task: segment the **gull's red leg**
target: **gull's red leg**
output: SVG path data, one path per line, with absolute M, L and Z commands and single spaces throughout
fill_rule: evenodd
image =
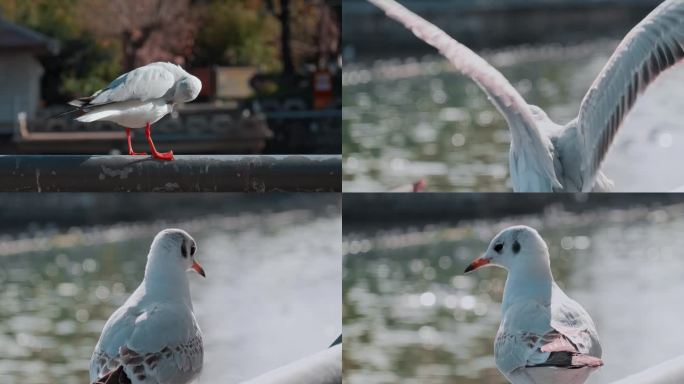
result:
M 147 155 L 147 153 L 143 152 L 139 153 L 133 151 L 131 139 L 131 129 L 129 128 L 125 128 L 126 132 L 127 139 L 128 145 L 128 154 L 132 156 L 136 156 Z
M 151 136 L 151 127 L 150 123 L 146 123 L 146 136 L 151 149 L 152 155 L 155 159 L 164 160 L 172 160 L 174 159 L 173 155 L 173 151 L 165 152 L 160 154 L 156 149 Z

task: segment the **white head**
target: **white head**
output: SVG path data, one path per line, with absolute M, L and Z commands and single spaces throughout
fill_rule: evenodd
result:
M 165 275 L 170 275 L 180 273 L 184 273 L 189 270 L 193 270 L 205 278 L 205 273 L 202 267 L 195 259 L 197 248 L 196 243 L 192 237 L 185 231 L 181 229 L 171 228 L 159 232 L 155 237 L 151 245 L 145 274 L 147 278 L 150 273 Z
M 177 82 L 174 94 L 174 100 L 177 102 L 189 102 L 195 99 L 199 94 L 202 88 L 202 84 L 200 80 L 196 77 L 187 73 L 187 76 L 181 80 Z
M 512 226 L 498 233 L 490 243 L 485 253 L 480 257 L 474 260 L 465 270 L 466 273 L 477 269 L 484 266 L 500 266 L 510 271 L 520 269 L 531 270 L 550 271 L 550 265 L 548 249 L 547 245 L 535 229 L 529 226 Z

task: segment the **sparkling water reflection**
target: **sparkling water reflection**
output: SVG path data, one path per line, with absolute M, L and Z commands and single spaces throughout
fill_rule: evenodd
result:
M 384 191 L 425 178 L 430 191 L 511 191 L 508 167 L 509 133 L 506 123 L 484 94 L 472 81 L 453 71 L 451 64 L 433 56 L 420 59 L 411 58 L 345 64 L 343 103 L 343 123 L 344 191 Z M 681 111 L 684 106 L 684 93 L 678 85 L 684 81 L 684 66 L 679 66 L 661 76 L 637 102 L 606 158 L 603 169 L 616 184 L 616 191 L 669 191 L 684 185 L 684 177 L 662 177 L 675 169 L 674 165 L 684 161 L 684 133 L 681 129 Z M 484 54 L 485 58 L 502 71 L 528 102 L 543 107 L 554 121 L 564 124 L 576 116 L 582 98 L 614 49 L 616 42 L 598 42 L 570 48 L 551 46 L 535 48 L 516 48 Z
M 473 274 L 463 275 L 464 267 L 485 249 L 492 237 L 502 228 L 516 224 L 526 224 L 537 228 L 549 244 L 554 275 L 560 286 L 587 309 L 597 324 L 603 347 L 605 366 L 590 379 L 590 383 L 608 383 L 667 359 L 681 355 L 684 333 L 672 331 L 679 328 L 682 315 L 681 299 L 684 295 L 684 263 L 680 262 L 684 239 L 679 235 L 684 229 L 684 207 L 677 206 L 650 212 L 644 209 L 619 210 L 577 215 L 555 210 L 540 217 L 520 217 L 470 223 L 457 227 L 430 226 L 424 229 L 408 228 L 397 230 L 351 234 L 344 238 L 344 287 L 343 300 L 345 345 L 344 362 L 346 383 L 455 383 L 502 384 L 506 382 L 496 369 L 493 357 L 493 339 L 500 321 L 500 303 L 506 274 L 502 269 L 486 268 Z
M 244 380 L 324 348 L 339 335 L 341 313 L 340 216 L 332 211 L 318 218 L 307 210 L 255 216 L 198 218 L 192 221 L 174 224 L 188 230 L 198 242 L 198 259 L 207 270 L 207 279 L 190 274 L 191 291 L 196 314 L 205 334 L 205 366 L 202 381 L 233 383 Z M 105 321 L 115 308 L 122 304 L 142 278 L 147 251 L 155 232 L 168 225 L 164 223 L 139 223 L 84 229 L 74 228 L 69 233 L 35 237 L 21 235 L 16 238 L 5 236 L 0 243 L 0 378 L 0 382 L 8 384 L 87 383 L 90 356 Z

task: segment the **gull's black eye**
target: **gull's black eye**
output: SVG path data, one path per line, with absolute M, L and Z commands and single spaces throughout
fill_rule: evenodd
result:
M 520 250 L 521 248 L 520 244 L 517 240 L 513 242 L 512 248 L 513 252 L 517 254 Z
M 195 251 L 196 253 L 196 248 L 195 244 L 192 244 L 190 253 L 192 257 L 193 255 L 194 257 Z
M 501 252 L 503 248 L 503 243 L 500 243 L 495 245 L 494 249 L 497 253 L 501 253 Z
M 185 246 L 185 245 L 184 241 L 183 244 L 181 246 L 181 253 L 184 258 L 187 258 L 187 250 Z

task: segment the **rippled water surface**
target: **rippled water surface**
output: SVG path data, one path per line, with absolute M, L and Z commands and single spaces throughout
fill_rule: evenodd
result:
M 204 333 L 205 363 L 202 382 L 217 383 L 236 383 L 323 349 L 339 335 L 341 313 L 340 216 L 334 212 L 318 217 L 307 211 L 292 211 L 283 213 L 255 216 L 199 218 L 191 222 L 175 223 L 190 232 L 198 243 L 198 258 L 207 272 L 206 280 L 195 274 L 189 276 L 195 312 Z M 106 319 L 138 285 L 143 275 L 147 251 L 154 234 L 165 226 L 157 222 L 82 230 L 76 228 L 65 234 L 39 237 L 0 237 L 0 382 L 7 384 L 88 383 L 89 358 Z
M 484 94 L 472 81 L 453 71 L 451 65 L 438 57 L 425 57 L 349 63 L 345 66 L 343 102 L 344 191 L 385 191 L 422 179 L 427 181 L 429 191 L 511 191 L 508 166 L 509 134 L 506 123 Z M 668 191 L 684 186 L 684 176 L 675 165 L 684 161 L 684 131 L 682 127 L 684 104 L 684 66 L 680 65 L 660 77 L 645 93 L 628 116 L 607 157 L 602 169 L 614 182 L 618 191 Z M 530 104 L 540 105 L 554 121 L 563 124 L 576 117 L 582 98 L 616 46 L 615 42 L 600 42 L 570 48 L 548 47 L 511 49 L 484 54 L 485 58 L 502 72 Z
M 554 276 L 566 293 L 584 306 L 596 323 L 603 348 L 605 366 L 590 378 L 590 383 L 609 383 L 668 359 L 682 355 L 684 333 L 673 331 L 681 328 L 684 291 L 684 264 L 682 260 L 684 221 L 684 207 L 679 206 L 650 212 L 638 209 L 578 215 L 553 210 L 543 217 L 522 217 L 491 221 L 480 221 L 456 227 L 430 226 L 423 229 L 405 228 L 391 231 L 350 234 L 344 239 L 344 372 L 347 383 L 417 383 L 502 384 L 507 383 L 494 366 L 493 342 L 500 320 L 500 305 L 506 272 L 496 268 L 486 268 L 467 275 L 462 273 L 467 264 L 485 250 L 490 240 L 502 228 L 516 224 L 527 224 L 538 229 L 549 245 Z

